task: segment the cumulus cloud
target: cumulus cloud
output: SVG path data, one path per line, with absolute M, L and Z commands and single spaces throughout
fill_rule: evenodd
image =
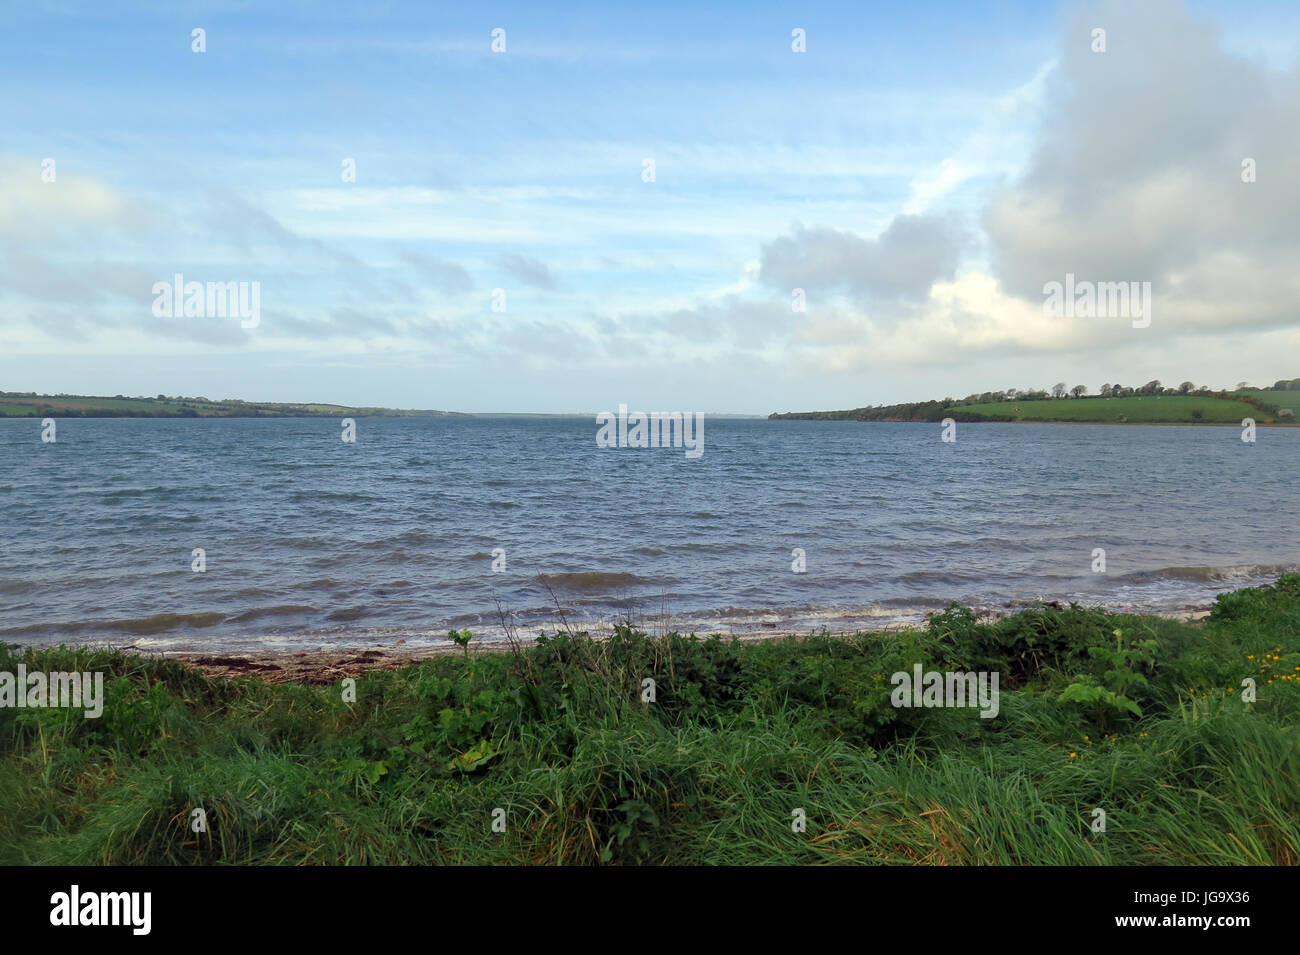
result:
M 122 234 L 156 226 L 167 219 L 164 213 L 149 204 L 129 198 L 108 184 L 80 173 L 75 166 L 55 164 L 55 181 L 43 182 L 41 165 L 28 157 L 0 156 L 0 242 L 45 242 L 57 238 L 62 240 L 99 238 L 108 233 Z
M 1109 3 L 1072 13 L 1064 22 L 1059 70 L 1050 83 L 1048 106 L 1031 161 L 1018 180 L 993 194 L 985 218 L 992 270 L 1011 294 L 1042 302 L 1044 282 L 1060 281 L 1067 272 L 1091 281 L 1152 281 L 1158 319 L 1190 331 L 1217 326 L 1273 325 L 1295 319 L 1300 269 L 1300 178 L 1293 174 L 1300 145 L 1300 75 L 1276 71 L 1224 51 L 1218 29 L 1171 0 L 1146 3 Z M 1090 31 L 1099 25 L 1107 30 L 1107 51 L 1092 53 Z M 1242 182 L 1242 163 L 1253 158 L 1258 181 Z
M 1054 355 L 1085 361 L 1122 353 L 1149 365 L 1156 346 L 1168 353 L 1192 337 L 1282 334 L 1300 318 L 1300 178 L 1291 173 L 1300 147 L 1300 72 L 1276 70 L 1225 51 L 1218 28 L 1172 0 L 1138 4 L 1111 2 L 1072 10 L 1063 18 L 1055 67 L 1031 83 L 1035 96 L 1018 98 L 1038 117 L 1028 161 L 1013 179 L 990 193 L 981 218 L 989 266 L 957 273 L 958 260 L 970 248 L 960 228 L 942 217 L 900 215 L 875 240 L 829 228 L 799 229 L 762 247 L 761 278 L 772 289 L 806 288 L 810 311 L 790 336 L 791 352 L 813 367 L 848 373 L 869 367 L 968 364 L 981 354 L 1012 362 L 1021 356 Z M 1043 314 L 1044 283 L 1063 280 L 1068 272 L 1083 282 L 1151 282 L 1154 300 L 1152 328 L 1137 332 L 1123 319 L 1061 319 Z M 1092 53 L 1092 29 L 1106 29 L 1107 52 Z M 1242 182 L 1243 160 L 1254 159 L 1257 182 Z M 845 292 L 817 301 L 815 292 Z
M 944 218 L 926 215 L 900 215 L 874 240 L 829 228 L 796 228 L 794 234 L 781 237 L 763 246 L 760 265 L 762 281 L 777 289 L 803 288 L 807 293 L 845 291 L 860 301 L 894 301 L 915 302 L 925 298 L 934 282 L 952 278 L 966 240 L 961 229 Z

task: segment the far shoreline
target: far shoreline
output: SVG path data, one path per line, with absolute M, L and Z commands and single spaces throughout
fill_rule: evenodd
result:
M 1227 421 L 1128 421 L 1098 420 L 1093 421 L 1016 419 L 1012 420 L 973 420 L 956 422 L 963 425 L 1075 425 L 1205 427 L 1220 427 L 1240 429 L 1241 424 Z M 900 423 L 934 425 L 942 423 L 937 421 L 921 421 L 901 418 L 863 419 L 787 418 L 777 418 L 772 421 L 831 421 L 850 424 Z M 1258 421 L 1256 428 L 1267 428 L 1276 427 L 1287 429 L 1296 427 L 1300 422 L 1292 423 L 1273 421 Z

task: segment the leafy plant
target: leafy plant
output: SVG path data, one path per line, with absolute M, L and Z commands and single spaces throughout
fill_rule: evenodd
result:
M 1156 640 L 1130 641 L 1126 644 L 1122 629 L 1115 629 L 1116 648 L 1112 650 L 1103 646 L 1088 647 L 1089 655 L 1109 665 L 1099 682 L 1092 674 L 1080 674 L 1059 696 L 1060 701 L 1093 706 L 1097 723 L 1104 728 L 1110 714 L 1126 714 L 1142 717 L 1142 708 L 1128 695 L 1131 688 L 1147 685 L 1147 678 L 1137 669 L 1142 666 L 1150 667 L 1155 661 Z
M 459 754 L 447 764 L 448 771 L 472 772 L 480 768 L 499 753 L 499 746 L 494 739 L 483 739 L 466 751 Z
M 451 630 L 448 635 L 451 640 L 461 648 L 466 658 L 468 659 L 468 646 L 472 638 L 472 634 L 470 630 L 466 629 L 464 630 Z
M 385 761 L 369 761 L 358 758 L 352 758 L 335 762 L 346 783 L 355 783 L 363 779 L 367 780 L 371 785 L 377 785 L 380 779 L 389 773 L 389 764 Z
M 632 799 L 619 804 L 616 811 L 622 814 L 622 818 L 612 826 L 610 840 L 601 851 L 601 862 L 611 862 L 618 855 L 633 861 L 641 861 L 647 856 L 652 844 L 645 830 L 658 828 L 660 820 L 652 808 L 642 800 Z

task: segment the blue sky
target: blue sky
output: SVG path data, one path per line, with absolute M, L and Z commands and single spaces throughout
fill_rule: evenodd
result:
M 1295 170 L 1299 13 L 1293 4 L 1152 2 L 1086 5 L 1036 3 L 535 5 L 35 4 L 0 14 L 0 389 L 300 400 L 483 411 L 593 411 L 616 406 L 755 413 L 919 399 L 1016 386 L 1190 378 L 1213 386 L 1298 375 L 1293 266 L 1300 241 Z M 1070 271 L 1102 281 L 1152 280 L 1158 308 L 1145 335 L 1117 321 L 1068 324 L 1043 318 L 1039 286 Z M 151 285 L 180 271 L 188 280 L 259 282 L 262 320 L 255 329 L 224 318 L 156 318 Z M 1259 157 L 1259 182 L 1238 181 L 1237 155 Z M 1088 50 L 1091 27 L 1107 28 L 1108 51 Z M 806 31 L 807 53 L 791 52 L 792 29 Z M 206 30 L 206 53 L 191 52 L 193 28 Z M 491 52 L 491 30 L 505 29 L 506 52 Z M 791 311 L 793 288 L 804 288 L 808 311 Z M 341 181 L 342 160 L 355 159 L 356 182 Z M 41 181 L 43 158 L 56 161 L 55 181 Z M 493 289 L 505 291 L 505 311 L 491 311 Z M 655 182 L 643 182 L 643 160 L 655 160 Z

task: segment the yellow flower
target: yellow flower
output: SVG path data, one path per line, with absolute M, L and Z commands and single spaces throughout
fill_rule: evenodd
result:
M 1071 752 L 1069 757 L 1073 758 L 1077 756 L 1077 752 Z

